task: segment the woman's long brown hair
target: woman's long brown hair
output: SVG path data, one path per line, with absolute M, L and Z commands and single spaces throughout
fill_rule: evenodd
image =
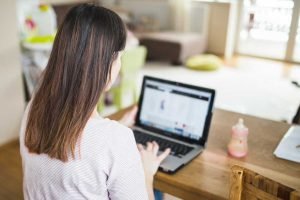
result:
M 116 59 L 118 51 L 123 50 L 126 40 L 126 31 L 123 23 L 119 16 L 113 12 L 105 8 L 87 4 L 82 4 L 71 9 L 61 26 L 59 28 L 47 66 L 44 72 L 42 80 L 33 98 L 29 112 L 25 134 L 25 144 L 31 153 L 46 154 L 53 158 L 66 162 L 70 157 L 75 158 L 75 149 L 82 132 L 110 78 L 110 74 L 112 63 Z

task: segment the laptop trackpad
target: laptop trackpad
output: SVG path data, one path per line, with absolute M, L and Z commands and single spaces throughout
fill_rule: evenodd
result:
M 178 157 L 170 155 L 160 164 L 160 168 L 162 168 L 164 172 L 165 171 L 173 171 L 183 164 L 184 163 L 182 159 Z

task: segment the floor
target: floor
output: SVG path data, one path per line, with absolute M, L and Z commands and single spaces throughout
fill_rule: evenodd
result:
M 300 65 L 250 57 L 241 56 L 237 56 L 229 60 L 224 60 L 224 64 L 219 70 L 211 72 L 207 72 L 190 70 L 182 66 L 172 66 L 168 63 L 156 62 L 147 63 L 141 72 L 138 85 L 140 87 L 143 75 L 147 75 L 188 83 L 195 85 L 212 88 L 216 90 L 216 98 L 215 107 L 274 120 L 281 121 L 291 122 L 300 103 L 300 89 L 291 83 L 291 81 L 300 81 Z
M 12 142 L 7 144 L 0 147 L 0 199 L 7 200 L 19 200 L 23 199 L 22 188 L 22 175 L 21 160 L 19 152 L 19 145 L 18 141 L 14 141 Z
M 145 74 L 189 83 L 217 89 L 216 107 L 218 107 L 268 118 L 276 120 L 285 120 L 289 121 L 300 101 L 300 89 L 291 84 L 291 80 L 300 80 L 300 66 L 274 61 L 239 56 L 229 60 L 224 60 L 224 66 L 219 70 L 215 72 L 206 72 L 192 71 L 182 67 L 175 67 L 171 66 L 166 63 L 148 63 L 141 72 L 140 81 Z M 22 172 L 18 141 L 17 140 L 0 147 L 0 199 L 11 200 L 23 199 L 22 192 Z M 165 200 L 173 200 L 178 199 L 166 194 Z

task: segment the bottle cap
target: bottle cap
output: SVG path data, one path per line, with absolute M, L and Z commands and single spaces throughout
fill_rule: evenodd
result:
M 243 129 L 247 127 L 244 126 L 244 120 L 241 118 L 239 118 L 238 123 L 234 126 L 239 129 Z

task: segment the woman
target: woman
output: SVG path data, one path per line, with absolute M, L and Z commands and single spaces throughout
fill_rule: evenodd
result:
M 48 64 L 43 75 L 43 78 L 32 100 L 25 111 L 20 134 L 20 148 L 23 165 L 24 181 L 23 186 L 25 199 L 126 199 L 130 200 L 139 199 L 153 199 L 153 177 L 161 161 L 169 154 L 169 149 L 157 157 L 158 145 L 154 143 L 149 143 L 146 149 L 139 145 L 139 153 L 131 130 L 114 121 L 102 118 L 97 114 L 96 106 L 101 94 L 108 90 L 117 76 L 120 69 L 120 57 L 126 41 L 126 30 L 120 18 L 114 13 L 107 9 L 87 4 L 83 4 L 72 9 L 67 15 L 57 34 Z

